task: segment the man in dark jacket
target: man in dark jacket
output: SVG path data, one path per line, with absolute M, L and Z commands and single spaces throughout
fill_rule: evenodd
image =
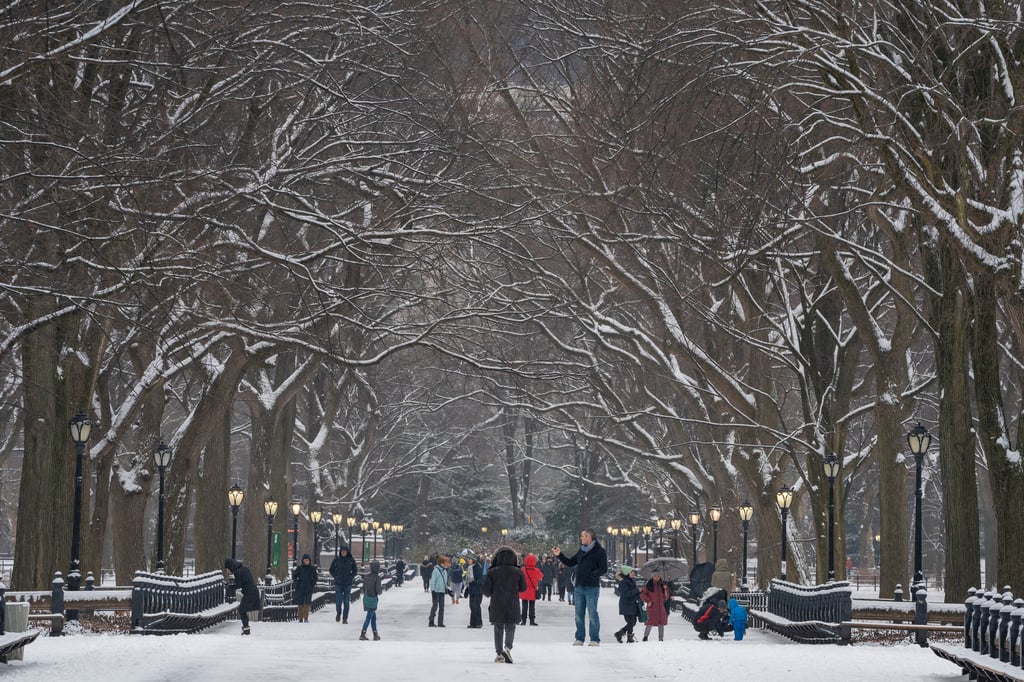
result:
M 342 545 L 339 549 L 339 554 L 332 562 L 329 568 L 329 572 L 334 580 L 336 604 L 336 622 L 340 620 L 346 625 L 349 617 L 351 589 L 353 581 L 358 572 L 357 564 L 349 552 L 348 545 Z
M 236 559 L 226 558 L 225 567 L 233 574 L 235 583 L 242 596 L 239 605 L 239 612 L 242 628 L 242 635 L 250 635 L 249 623 L 250 617 L 250 612 L 258 612 L 261 604 L 259 589 L 249 568 Z
M 497 654 L 495 662 L 512 663 L 511 649 L 513 645 L 516 626 L 520 620 L 520 605 L 519 594 L 527 589 L 525 577 L 518 567 L 518 558 L 514 550 L 506 546 L 501 546 L 495 553 L 492 563 L 483 578 L 482 593 L 489 598 L 489 621 L 493 624 L 495 649 Z
M 482 609 L 481 609 L 483 594 L 482 590 L 483 584 L 483 573 L 482 568 L 476 561 L 474 557 L 471 556 L 467 558 L 466 576 L 466 589 L 469 601 L 470 620 L 468 628 L 482 628 Z
M 311 554 L 304 554 L 301 563 L 292 571 L 293 589 L 293 602 L 297 607 L 298 622 L 308 622 L 312 598 L 317 582 L 317 569 L 311 562 Z
M 585 622 L 589 616 L 590 646 L 598 646 L 600 642 L 600 624 L 597 609 L 601 577 L 605 575 L 608 569 L 607 555 L 604 549 L 598 542 L 593 529 L 585 529 L 580 532 L 581 547 L 573 557 L 565 557 L 558 546 L 552 548 L 552 553 L 564 566 L 575 567 L 575 588 L 574 592 L 576 632 L 574 646 L 583 646 L 586 634 Z
M 716 631 L 720 636 L 724 635 L 727 621 L 727 603 L 723 600 L 718 600 L 708 599 L 698 611 L 694 621 L 694 627 L 699 633 L 699 639 L 706 640 L 710 639 L 709 632 Z
M 400 558 L 398 558 L 395 563 L 395 567 L 396 575 L 395 577 L 396 587 L 401 587 L 404 582 L 404 573 L 406 569 L 406 563 Z

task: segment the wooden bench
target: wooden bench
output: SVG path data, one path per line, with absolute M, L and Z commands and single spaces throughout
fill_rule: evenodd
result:
M 842 643 L 839 623 L 831 623 L 820 621 L 792 621 L 767 611 L 755 610 L 748 610 L 748 622 L 753 626 L 764 627 L 795 641 L 808 644 L 829 644 Z
M 959 666 L 963 675 L 968 675 L 970 679 L 979 679 L 985 682 L 1024 682 L 1024 669 L 979 653 L 960 645 L 931 644 L 930 648 L 938 656 Z
M 222 604 L 196 613 L 181 613 L 165 612 L 144 614 L 142 622 L 134 625 L 131 634 L 189 634 L 197 632 L 228 619 L 237 611 L 238 602 Z
M 50 625 L 50 636 L 59 636 L 63 634 L 63 629 L 65 618 L 63 613 L 33 613 L 29 612 L 28 617 L 29 621 L 49 621 Z
M 36 630 L 26 632 L 7 633 L 0 636 L 0 662 L 7 663 L 10 655 L 17 650 L 22 648 L 36 639 L 41 631 Z

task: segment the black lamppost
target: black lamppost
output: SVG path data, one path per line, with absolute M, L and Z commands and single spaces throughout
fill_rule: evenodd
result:
M 633 538 L 633 567 L 636 568 L 637 562 L 637 553 L 640 548 L 640 525 L 634 525 L 630 530 L 630 537 Z
M 618 550 L 617 545 L 619 532 L 617 527 L 608 526 L 606 530 L 607 532 L 612 538 L 609 544 L 611 551 L 611 560 L 613 563 L 617 561 L 617 554 Z
M 373 540 L 372 559 L 376 560 L 377 555 L 377 551 L 378 539 L 381 525 L 378 521 L 374 521 L 370 524 L 373 530 Z
M 383 532 L 383 559 L 386 561 L 388 557 L 388 551 L 389 533 L 392 528 L 392 524 L 389 522 L 385 522 L 382 524 Z
M 272 567 L 272 544 L 273 522 L 278 509 L 278 504 L 274 498 L 270 496 L 264 504 L 264 508 L 267 518 L 267 569 L 265 579 L 266 584 L 270 586 L 273 582 Z
M 318 509 L 316 510 L 311 510 L 309 516 L 312 523 L 314 541 L 313 544 L 313 566 L 319 566 L 319 537 L 320 523 L 324 513 Z
M 839 472 L 840 466 L 839 460 L 834 453 L 830 453 L 824 460 L 823 468 L 829 484 L 828 511 L 828 572 L 827 579 L 829 583 L 835 581 L 835 558 L 834 537 L 835 531 L 834 510 L 835 506 L 834 493 L 834 485 Z
M 679 558 L 679 548 L 678 537 L 679 531 L 682 525 L 682 519 L 672 519 L 670 522 L 673 532 L 673 558 Z
M 646 554 L 648 561 L 651 557 L 651 553 L 652 535 L 653 527 L 650 525 L 644 525 L 643 530 L 645 538 L 646 548 Z
M 69 423 L 72 440 L 75 446 L 76 454 L 76 469 L 70 568 L 68 575 L 68 591 L 79 591 L 81 579 L 80 566 L 80 542 L 83 475 L 82 470 L 82 460 L 86 443 L 91 433 L 92 425 L 83 410 L 79 411 Z M 77 621 L 77 609 L 66 611 L 66 619 Z
M 664 530 L 667 524 L 666 519 L 660 518 L 655 522 L 659 531 L 658 557 L 664 555 Z
M 915 504 L 914 568 L 914 576 L 911 591 L 913 596 L 924 585 L 922 565 L 922 471 L 923 458 L 930 445 L 931 437 L 928 431 L 919 421 L 917 425 L 907 435 L 908 445 L 914 457 L 916 467 Z
M 742 522 L 743 532 L 743 555 L 742 572 L 741 589 L 746 592 L 749 589 L 747 577 L 748 537 L 748 533 L 749 523 L 752 518 L 754 509 L 747 500 L 739 508 L 739 515 Z
M 697 527 L 701 518 L 699 511 L 693 510 L 688 514 L 688 519 L 691 526 L 692 540 L 693 567 L 697 565 Z
M 366 556 L 367 558 L 365 543 L 366 545 L 366 535 L 367 531 L 370 527 L 370 523 L 366 521 L 362 521 L 359 525 L 362 532 L 362 543 L 360 561 L 361 563 L 366 561 Z
M 332 514 L 332 520 L 334 525 L 335 535 L 335 555 L 340 557 L 340 527 L 344 521 L 344 514 L 336 512 Z
M 228 500 L 232 515 L 232 525 L 231 558 L 236 559 L 237 522 L 239 509 L 244 497 L 244 490 L 237 483 L 228 490 Z
M 792 503 L 793 496 L 793 492 L 787 485 L 783 485 L 776 495 L 777 504 L 781 512 L 782 528 L 782 545 L 781 578 L 787 580 L 787 527 L 786 522 L 789 509 Z
M 713 562 L 717 564 L 718 544 L 717 540 L 718 536 L 718 526 L 722 513 L 721 506 L 715 505 L 709 508 L 709 517 L 711 518 L 713 525 Z
M 629 540 L 628 542 L 629 529 L 625 527 L 621 527 L 618 532 L 622 538 L 622 553 L 620 563 L 626 563 L 629 559 Z
M 353 516 L 347 518 L 346 523 L 348 530 L 347 541 L 349 545 L 349 555 L 354 558 L 354 554 L 352 545 L 354 544 L 354 528 L 358 520 Z
M 298 527 L 299 516 L 302 510 L 301 503 L 297 501 L 290 502 L 290 510 L 293 517 L 293 542 L 292 546 L 293 560 L 293 564 L 297 565 L 299 562 L 297 551 Z
M 156 572 L 164 572 L 164 556 L 163 552 L 164 540 L 165 476 L 166 469 L 169 465 L 172 453 L 170 448 L 163 442 L 161 437 L 158 445 L 153 452 L 154 462 L 158 470 L 159 482 L 156 560 Z

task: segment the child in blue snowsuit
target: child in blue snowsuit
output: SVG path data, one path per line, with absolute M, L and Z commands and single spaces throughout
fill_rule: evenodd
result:
M 739 604 L 736 598 L 730 598 L 728 603 L 730 614 L 730 621 L 733 627 L 734 635 L 734 640 L 742 640 L 745 632 L 747 617 L 747 610 Z

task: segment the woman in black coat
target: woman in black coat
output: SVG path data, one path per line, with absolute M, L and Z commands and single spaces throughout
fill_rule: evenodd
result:
M 249 613 L 260 610 L 261 603 L 259 589 L 249 568 L 236 559 L 226 558 L 225 567 L 233 574 L 235 585 L 241 592 L 241 598 L 239 604 L 239 614 L 242 626 L 242 635 L 250 635 L 249 618 Z
M 640 597 L 640 592 L 632 576 L 633 569 L 628 566 L 621 566 L 618 576 L 619 580 L 617 588 L 619 600 L 619 614 L 625 618 L 625 626 L 613 634 L 620 644 L 625 634 L 629 643 L 635 642 L 634 633 L 634 628 L 637 622 L 639 613 L 637 603 Z
M 298 622 L 308 622 L 310 606 L 317 581 L 317 568 L 311 564 L 311 558 L 310 554 L 304 554 L 300 565 L 295 568 L 292 573 L 293 587 L 293 602 L 298 607 Z
M 491 565 L 484 577 L 482 592 L 490 599 L 488 610 L 489 620 L 493 626 L 495 648 L 497 655 L 495 662 L 512 663 L 511 650 L 514 639 L 516 626 L 520 621 L 520 605 L 519 594 L 527 589 L 526 579 L 518 566 L 518 558 L 515 551 L 509 547 L 503 545 L 495 553 Z

